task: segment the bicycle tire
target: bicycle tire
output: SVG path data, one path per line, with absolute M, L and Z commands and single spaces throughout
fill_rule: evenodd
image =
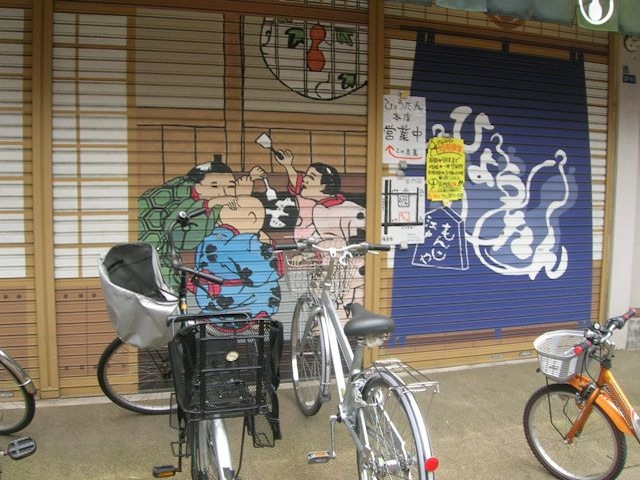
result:
M 23 429 L 30 424 L 34 417 L 35 413 L 35 400 L 34 395 L 30 394 L 11 370 L 4 363 L 0 363 L 0 434 L 3 435 L 11 434 Z
M 171 395 L 174 391 L 174 387 L 169 354 L 167 347 L 159 349 L 144 349 L 125 343 L 119 338 L 115 338 L 105 349 L 100 358 L 97 369 L 98 382 L 104 394 L 115 404 L 123 408 L 136 413 L 151 415 L 158 414 L 167 414 L 176 408 L 171 404 Z
M 231 451 L 223 419 L 212 420 L 206 419 L 190 423 L 192 441 L 191 472 L 192 480 L 232 480 L 237 477 L 232 464 Z
M 593 404 L 593 409 L 583 429 L 570 445 L 564 442 L 564 434 L 568 431 L 580 409 L 576 396 L 580 391 L 568 384 L 549 384 L 535 391 L 526 404 L 523 417 L 524 432 L 528 443 L 535 457 L 554 477 L 565 480 L 611 480 L 617 478 L 625 464 L 627 447 L 624 435 L 597 404 Z
M 308 317 L 313 304 L 309 298 L 303 296 L 298 299 L 294 310 L 291 328 L 291 356 L 292 378 L 297 404 L 304 415 L 309 416 L 315 415 L 320 409 L 322 402 L 322 393 L 323 381 L 327 374 L 328 354 L 320 314 Z
M 426 460 L 431 458 L 431 446 L 428 431 L 416 401 L 410 392 L 402 390 L 402 381 L 391 375 L 383 375 L 378 373 L 367 380 L 362 391 L 362 397 L 368 406 L 359 409 L 356 424 L 356 431 L 365 448 L 362 453 L 356 452 L 359 480 L 397 479 L 432 480 L 435 474 L 425 471 Z

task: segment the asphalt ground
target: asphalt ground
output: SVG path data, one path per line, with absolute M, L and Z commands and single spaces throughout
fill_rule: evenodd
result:
M 437 480 L 474 480 L 478 479 L 539 480 L 551 478 L 530 452 L 523 433 L 522 416 L 525 404 L 530 394 L 545 382 L 542 375 L 536 372 L 537 362 L 523 362 L 428 372 L 429 377 L 440 382 L 440 393 L 434 396 L 429 408 L 425 398 L 421 401 L 427 417 L 434 449 L 441 462 Z M 177 439 L 177 431 L 171 428 L 168 416 L 146 416 L 130 413 L 110 403 L 103 397 L 38 402 L 35 420 L 19 435 L 28 435 L 37 440 L 38 450 L 34 455 L 18 462 L 2 458 L 2 480 L 29 480 L 58 479 L 65 480 L 150 479 L 152 466 L 174 463 L 170 443 Z M 315 417 L 305 417 L 298 411 L 291 386 L 283 383 L 279 393 L 283 439 L 273 448 L 255 449 L 247 442 L 240 474 L 241 479 L 282 480 L 357 479 L 354 448 L 345 429 L 337 424 L 337 458 L 325 464 L 306 464 L 306 452 L 330 449 L 330 430 L 328 416 L 335 412 L 335 404 L 327 403 Z M 614 373 L 632 403 L 640 407 L 640 351 L 618 351 L 614 360 Z M 640 478 L 640 447 L 633 437 L 627 437 L 628 453 L 626 467 L 619 480 L 636 480 Z M 240 423 L 232 419 L 228 428 L 234 440 L 234 452 L 239 452 Z M 176 475 L 175 479 L 189 479 L 188 464 L 185 471 Z M 0 438 L 5 443 L 19 434 Z

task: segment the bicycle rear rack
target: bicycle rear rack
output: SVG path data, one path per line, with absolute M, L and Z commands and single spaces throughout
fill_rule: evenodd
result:
M 386 372 L 395 375 L 405 383 L 394 388 L 399 394 L 410 393 L 413 395 L 425 393 L 431 393 L 431 397 L 428 401 L 427 408 L 424 414 L 428 414 L 434 395 L 440 393 L 439 386 L 439 382 L 430 379 L 424 374 L 413 367 L 397 359 L 385 359 L 374 361 L 371 369 L 377 373 L 383 374 Z
M 429 379 L 426 375 L 407 364 L 396 359 L 387 359 L 377 361 L 369 368 L 365 375 L 370 376 L 374 374 L 385 374 L 398 377 L 403 383 L 391 389 L 395 391 L 400 395 L 410 394 L 414 396 L 417 394 L 431 393 L 431 397 L 428 401 L 426 410 L 424 410 L 424 415 L 428 414 L 434 395 L 439 392 L 439 382 Z M 312 464 L 325 463 L 336 458 L 336 449 L 335 426 L 337 422 L 341 421 L 339 415 L 330 415 L 331 431 L 331 450 L 319 450 L 307 453 L 307 463 Z

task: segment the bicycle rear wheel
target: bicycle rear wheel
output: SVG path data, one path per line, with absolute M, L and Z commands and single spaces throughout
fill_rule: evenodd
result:
M 623 469 L 626 458 L 626 439 L 611 420 L 598 405 L 594 404 L 593 409 L 582 431 L 576 436 L 571 444 L 565 443 L 564 437 L 581 411 L 581 405 L 576 400 L 577 389 L 567 384 L 552 384 L 543 387 L 533 393 L 526 405 L 523 418 L 524 430 L 527 441 L 533 453 L 543 466 L 556 477 L 565 480 L 608 480 L 615 479 Z
M 104 393 L 112 402 L 121 407 L 134 412 L 144 414 L 166 414 L 171 412 L 171 395 L 174 391 L 174 387 L 168 349 L 164 347 L 160 349 L 143 349 L 126 343 L 117 337 L 107 347 L 102 354 L 97 367 L 97 375 L 100 387 Z
M 13 433 L 26 427 L 33 419 L 35 412 L 35 401 L 34 396 L 27 392 L 18 379 L 4 363 L 0 363 L 0 434 L 4 435 Z
M 309 318 L 309 314 L 314 304 L 305 296 L 299 298 L 294 311 L 291 329 L 291 359 L 293 383 L 295 394 L 299 408 L 307 416 L 315 415 L 321 408 L 323 380 L 326 384 L 328 355 L 323 332 L 321 318 L 319 314 Z
M 367 381 L 361 394 L 367 406 L 359 410 L 356 427 L 356 431 L 360 439 L 366 447 L 362 453 L 356 453 L 360 480 L 396 479 L 427 480 L 435 477 L 425 469 L 427 459 L 431 458 L 431 448 L 428 432 L 420 411 L 411 393 L 400 390 L 401 382 L 392 376 L 376 374 Z

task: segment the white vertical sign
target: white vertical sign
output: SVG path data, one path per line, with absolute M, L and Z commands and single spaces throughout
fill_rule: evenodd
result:
M 383 105 L 383 163 L 394 163 L 405 162 L 409 164 L 424 164 L 426 153 L 426 112 L 425 97 L 394 95 L 385 95 Z

